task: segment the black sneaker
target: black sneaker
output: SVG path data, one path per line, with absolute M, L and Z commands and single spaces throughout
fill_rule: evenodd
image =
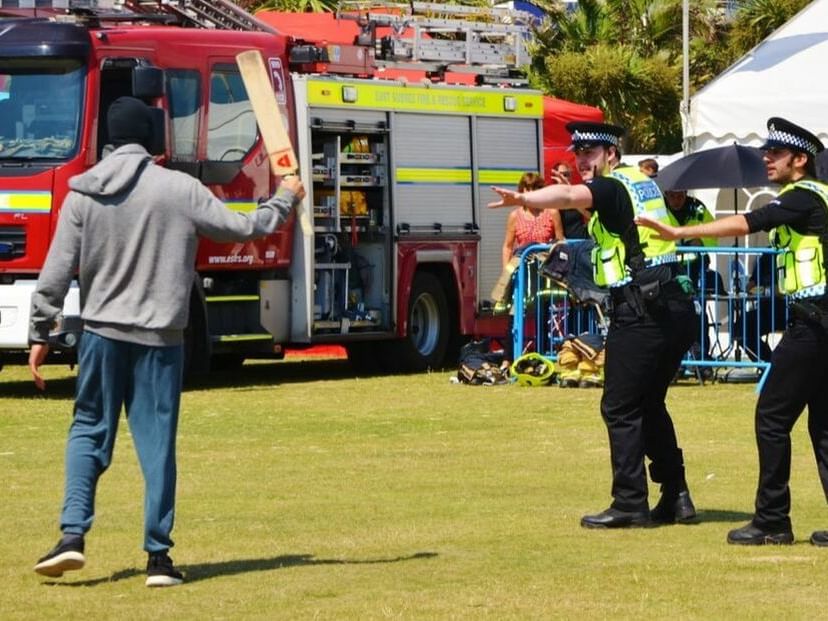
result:
M 43 557 L 38 560 L 34 568 L 36 573 L 50 577 L 61 577 L 65 571 L 81 569 L 85 565 L 84 548 L 84 538 L 79 535 L 64 535 L 55 547 Z
M 184 579 L 183 575 L 175 569 L 172 559 L 168 555 L 166 551 L 162 552 L 150 553 L 148 558 L 146 586 L 151 587 L 165 587 L 178 585 L 182 583 Z

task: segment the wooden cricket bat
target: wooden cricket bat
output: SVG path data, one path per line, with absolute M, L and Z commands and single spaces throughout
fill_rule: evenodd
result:
M 284 124 L 264 61 L 258 50 L 248 50 L 237 55 L 236 60 L 268 155 L 271 168 L 274 174 L 282 176 L 297 174 L 298 162 L 287 129 Z M 312 237 L 312 225 L 300 202 L 297 206 L 297 215 L 304 237 Z
M 237 55 L 236 59 L 269 159 L 274 174 L 281 176 L 296 174 L 299 165 L 287 129 L 284 124 L 264 60 L 258 50 L 248 50 Z

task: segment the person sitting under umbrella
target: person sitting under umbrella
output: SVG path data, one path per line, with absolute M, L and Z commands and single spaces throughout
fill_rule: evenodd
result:
M 700 224 L 714 220 L 713 216 L 704 204 L 698 199 L 688 195 L 687 190 L 669 190 L 664 192 L 665 202 L 680 225 Z M 696 286 L 701 286 L 701 269 L 703 265 L 706 270 L 710 262 L 709 255 L 703 254 L 701 262 L 697 260 L 697 254 L 688 254 L 685 258 L 688 268 L 688 274 Z M 716 240 L 710 237 L 700 239 L 683 239 L 679 241 L 679 245 L 688 246 L 704 246 L 711 247 L 716 245 Z
M 700 224 L 713 221 L 713 216 L 701 200 L 688 195 L 687 190 L 669 190 L 664 192 L 665 202 L 680 225 Z M 718 273 L 710 269 L 710 255 L 706 253 L 696 253 L 688 252 L 683 255 L 687 274 L 698 290 L 715 291 L 722 279 Z M 685 239 L 679 240 L 679 245 L 686 246 L 704 246 L 711 247 L 717 245 L 714 238 L 707 237 L 700 239 Z M 691 346 L 691 356 L 698 361 L 702 356 L 702 348 L 701 339 L 697 339 Z M 705 312 L 702 316 L 702 334 L 708 335 L 710 324 Z

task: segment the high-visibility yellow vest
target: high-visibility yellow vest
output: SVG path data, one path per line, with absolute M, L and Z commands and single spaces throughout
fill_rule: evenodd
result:
M 796 298 L 814 297 L 824 295 L 826 291 L 826 279 L 822 239 L 816 235 L 802 235 L 786 224 L 773 229 L 770 233 L 771 246 L 783 251 L 776 257 L 778 287 L 780 292 Z M 800 180 L 785 186 L 780 192 L 779 196 L 794 189 L 804 189 L 814 193 L 821 199 L 824 207 L 828 210 L 828 185 L 814 180 Z
M 588 225 L 589 234 L 597 244 L 592 251 L 593 276 L 596 284 L 605 287 L 621 286 L 631 281 L 633 276 L 631 267 L 628 263 L 627 249 L 620 235 L 607 230 L 600 221 L 597 208 L 593 213 Z M 612 171 L 608 176 L 621 182 L 629 197 L 635 215 L 644 215 L 676 227 L 677 221 L 667 207 L 658 186 L 651 178 L 632 167 L 621 167 Z M 677 262 L 675 242 L 656 239 L 656 232 L 646 227 L 636 227 L 641 248 L 643 252 L 646 266 Z
M 713 216 L 701 201 L 692 197 L 687 197 L 691 204 L 687 219 L 683 222 L 678 221 L 681 226 L 690 226 L 707 223 L 714 220 Z M 716 238 L 706 237 L 695 239 L 685 239 L 679 240 L 677 245 L 682 246 L 695 246 L 712 247 L 717 245 L 718 241 Z M 694 252 L 682 253 L 681 258 L 688 266 L 698 259 L 699 253 Z M 705 255 L 708 259 L 710 255 Z
M 707 223 L 714 220 L 713 216 L 701 201 L 690 197 L 691 207 L 689 216 L 685 222 L 680 225 L 684 226 L 689 226 Z M 717 245 L 718 241 L 716 238 L 708 237 L 699 238 L 701 245 L 708 247 L 712 247 Z M 687 245 L 683 239 L 679 245 Z

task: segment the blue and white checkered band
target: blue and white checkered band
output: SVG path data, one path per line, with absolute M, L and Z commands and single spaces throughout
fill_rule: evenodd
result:
M 817 146 L 800 136 L 784 131 L 778 130 L 773 126 L 769 127 L 768 142 L 776 142 L 788 145 L 797 149 L 808 153 L 815 156 L 817 155 Z
M 606 132 L 598 132 L 580 131 L 576 130 L 571 135 L 572 144 L 575 145 L 579 142 L 608 143 L 617 147 L 618 145 L 618 138 L 616 135 Z

